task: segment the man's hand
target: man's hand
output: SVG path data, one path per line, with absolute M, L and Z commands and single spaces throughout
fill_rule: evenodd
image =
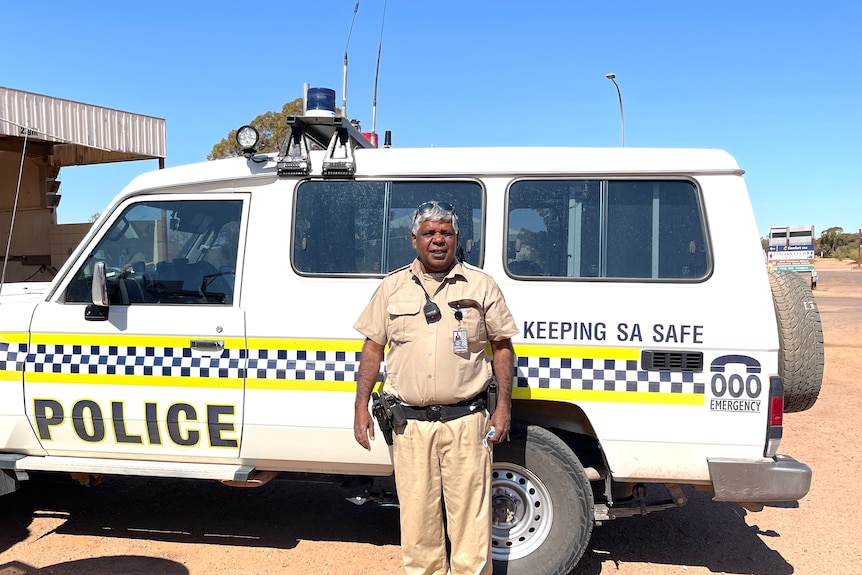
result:
M 354 420 L 354 436 L 357 442 L 367 450 L 371 450 L 370 443 L 375 437 L 373 418 L 366 407 L 356 406 Z
M 490 425 L 495 428 L 495 433 L 494 437 L 488 438 L 488 442 L 496 444 L 505 441 L 510 430 L 511 420 L 511 414 L 510 409 L 498 405 L 498 406 L 490 420 Z
M 495 428 L 495 436 L 488 441 L 497 445 L 507 439 L 511 424 L 511 405 L 512 384 L 514 377 L 514 353 L 510 339 L 489 342 L 493 352 L 494 371 L 497 381 L 498 391 L 497 405 L 489 424 Z
M 354 407 L 355 411 L 354 418 L 354 436 L 359 445 L 370 451 L 370 441 L 375 439 L 374 423 L 368 407 L 373 387 L 378 379 L 380 364 L 384 354 L 384 346 L 366 338 L 361 354 L 359 368 L 357 374 L 357 389 Z

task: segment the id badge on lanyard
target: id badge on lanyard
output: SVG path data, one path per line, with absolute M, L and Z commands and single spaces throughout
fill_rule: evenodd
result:
M 456 354 L 466 353 L 468 350 L 468 343 L 467 345 L 468 334 L 467 330 L 461 327 L 461 321 L 463 317 L 463 313 L 460 308 L 455 311 L 455 318 L 458 322 L 458 329 L 453 331 L 453 352 Z
M 468 351 L 467 340 L 467 330 L 463 329 L 458 329 L 453 331 L 453 350 L 455 354 L 464 353 Z

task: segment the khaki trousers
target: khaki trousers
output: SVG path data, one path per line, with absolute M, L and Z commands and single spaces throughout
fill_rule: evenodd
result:
M 406 573 L 411 575 L 488 575 L 492 573 L 491 550 L 491 448 L 483 445 L 483 438 L 488 428 L 489 417 L 486 410 L 444 423 L 409 420 L 403 432 L 394 434 L 393 458 L 400 509 L 402 554 Z M 451 559 L 447 560 L 443 513 L 444 501 L 446 514 L 445 528 L 451 544 Z

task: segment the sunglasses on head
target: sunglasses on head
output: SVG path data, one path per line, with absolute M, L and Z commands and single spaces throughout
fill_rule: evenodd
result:
M 443 201 L 428 201 L 419 205 L 416 211 L 416 216 L 429 213 L 437 206 L 444 211 L 453 214 L 455 213 L 455 208 L 450 203 Z

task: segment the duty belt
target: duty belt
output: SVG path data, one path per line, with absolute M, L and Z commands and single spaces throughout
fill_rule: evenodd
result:
M 419 407 L 406 405 L 401 404 L 406 418 L 422 421 L 438 421 L 445 422 L 454 420 L 480 411 L 485 408 L 485 402 L 484 398 L 474 398 L 448 405 L 431 405 Z

